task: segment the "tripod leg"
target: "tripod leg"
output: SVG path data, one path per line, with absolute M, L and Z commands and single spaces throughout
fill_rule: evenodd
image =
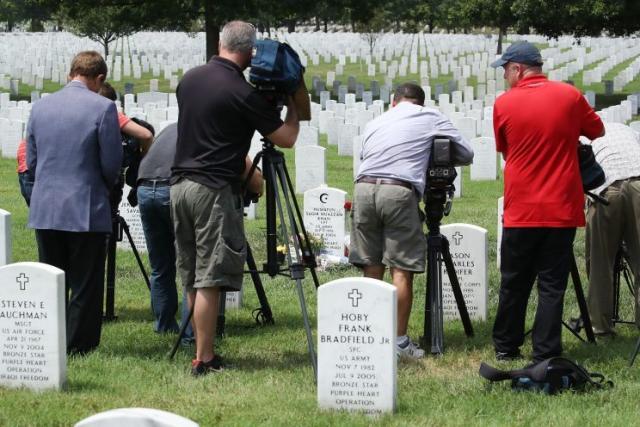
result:
M 639 338 L 636 345 L 634 352 L 631 357 L 629 366 L 632 367 L 637 356 L 640 351 L 640 338 Z
M 188 316 L 180 327 L 180 330 L 176 341 L 169 355 L 169 359 L 172 360 L 175 355 L 187 328 L 192 318 L 194 311 L 194 306 L 192 306 Z
M 459 283 L 452 260 L 449 248 L 449 243 L 446 237 L 442 236 L 442 251 L 443 259 L 448 275 L 454 296 L 456 300 L 457 306 L 465 332 L 467 337 L 472 337 L 474 334 L 472 325 Z
M 296 286 L 305 329 L 309 354 L 314 374 L 314 378 L 317 383 L 317 361 L 314 347 L 313 338 L 302 285 L 302 279 L 304 276 L 304 269 L 301 256 L 300 247 L 296 236 L 293 240 L 296 260 L 294 261 L 290 250 L 287 250 L 286 255 L 292 279 L 296 280 Z M 290 241 L 289 231 L 296 230 L 295 222 L 286 188 L 286 183 L 282 166 L 283 158 L 280 156 L 276 169 L 283 191 L 283 196 L 286 202 L 287 214 L 286 218 L 283 208 L 276 180 L 274 190 L 275 200 L 282 230 L 283 237 L 287 243 Z
M 247 258 L 246 260 L 250 275 L 252 279 L 256 293 L 260 303 L 260 307 L 253 312 L 259 311 L 255 315 L 256 322 L 260 324 L 273 324 L 274 321 L 271 309 L 259 274 L 257 268 L 250 245 L 247 242 Z
M 138 251 L 130 233 L 129 227 L 126 221 L 123 217 L 119 216 L 118 219 L 119 220 L 123 230 L 127 237 L 128 241 L 136 259 L 137 263 L 142 274 L 148 289 L 151 290 L 151 286 L 149 278 L 145 269 Z
M 107 321 L 111 321 L 117 319 L 114 313 L 115 309 L 115 274 L 116 252 L 116 247 L 118 228 L 118 224 L 114 219 L 112 234 L 108 237 L 107 250 L 106 281 L 106 290 L 105 288 L 106 295 L 104 319 Z
M 297 221 L 297 225 L 299 225 L 299 230 L 296 229 L 296 234 L 302 236 L 302 253 L 305 266 L 310 269 L 316 290 L 319 286 L 319 281 L 315 270 L 316 266 L 316 261 L 315 256 L 312 251 L 310 242 L 296 196 L 295 197 L 294 187 L 287 169 L 286 163 L 282 162 L 282 166 L 291 198 L 293 206 L 295 210 L 295 216 Z
M 596 342 L 586 302 L 584 295 L 578 270 L 574 255 L 572 253 L 571 260 L 571 275 L 581 316 L 585 330 L 588 342 L 595 344 Z
M 424 335 L 424 342 L 425 348 L 430 347 L 432 354 L 442 354 L 444 351 L 444 340 L 443 323 L 442 300 L 441 264 L 438 255 L 438 247 L 439 243 L 432 237 L 428 237 L 428 253 L 427 262 L 428 266 L 427 277 L 427 294 L 425 304 Z

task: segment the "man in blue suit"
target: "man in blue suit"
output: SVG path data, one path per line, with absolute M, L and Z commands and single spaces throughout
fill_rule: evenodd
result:
M 34 104 L 27 128 L 27 161 L 29 170 L 36 171 L 29 216 L 29 227 L 35 229 L 40 261 L 57 267 L 65 271 L 66 289 L 67 352 L 71 354 L 83 354 L 98 347 L 101 332 L 106 246 L 106 236 L 112 230 L 109 192 L 117 180 L 122 160 L 122 149 L 115 103 L 97 94 L 107 74 L 107 65 L 98 52 L 86 51 L 76 55 L 72 62 L 68 83 L 64 88 Z

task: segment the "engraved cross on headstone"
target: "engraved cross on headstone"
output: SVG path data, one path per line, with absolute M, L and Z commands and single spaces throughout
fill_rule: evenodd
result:
M 29 281 L 29 278 L 24 274 L 26 273 L 22 273 L 17 277 L 16 278 L 16 282 L 20 284 L 20 290 L 26 290 L 26 285 Z
M 456 232 L 452 237 L 453 238 L 456 245 L 459 245 L 461 240 L 462 240 L 463 236 L 460 232 Z
M 358 307 L 359 299 L 363 298 L 362 297 L 362 294 L 356 289 L 352 289 L 351 293 L 348 294 L 348 298 L 350 298 L 352 302 L 352 307 Z

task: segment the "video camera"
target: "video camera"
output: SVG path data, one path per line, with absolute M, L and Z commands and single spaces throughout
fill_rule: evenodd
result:
M 451 139 L 441 136 L 435 136 L 433 143 L 429 165 L 426 172 L 426 187 L 424 196 L 427 224 L 438 225 L 442 218 L 450 213 L 455 188 L 453 183 L 457 175 L 453 162 Z
M 268 39 L 256 41 L 255 51 L 252 58 L 249 81 L 280 111 L 286 102 L 286 97 L 295 93 L 303 78 L 304 68 L 297 53 L 288 44 Z

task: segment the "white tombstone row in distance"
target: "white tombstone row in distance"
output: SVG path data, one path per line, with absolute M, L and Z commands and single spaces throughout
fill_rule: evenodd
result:
M 470 318 L 483 321 L 487 319 L 488 281 L 488 231 L 475 225 L 457 223 L 441 226 L 441 232 L 449 241 L 451 257 L 453 262 Z M 443 265 L 443 313 L 445 319 L 459 318 L 459 314 L 448 276 Z
M 344 207 L 346 195 L 346 191 L 326 186 L 321 186 L 316 188 L 309 190 L 304 193 L 304 211 L 303 220 L 307 232 L 322 239 L 324 243 L 324 248 L 329 253 L 333 255 L 340 256 L 344 256 L 345 240 L 345 211 Z
M 366 278 L 343 278 L 325 284 L 318 289 L 318 323 L 317 327 L 318 347 L 318 382 L 317 395 L 319 408 L 353 411 L 361 411 L 368 414 L 377 414 L 394 411 L 396 406 L 397 382 L 396 331 L 397 319 L 397 296 L 395 287 L 382 281 Z
M 0 266 L 2 266 L 11 263 L 12 255 L 11 225 L 11 214 L 7 211 L 0 209 Z
M 297 194 L 304 194 L 305 191 L 315 188 L 326 183 L 326 148 L 316 145 L 303 145 L 295 148 L 295 189 Z
M 63 271 L 50 265 L 30 262 L 8 264 L 0 268 L 0 387 L 25 387 L 32 390 L 61 389 L 66 379 L 66 338 L 65 315 L 65 278 Z

